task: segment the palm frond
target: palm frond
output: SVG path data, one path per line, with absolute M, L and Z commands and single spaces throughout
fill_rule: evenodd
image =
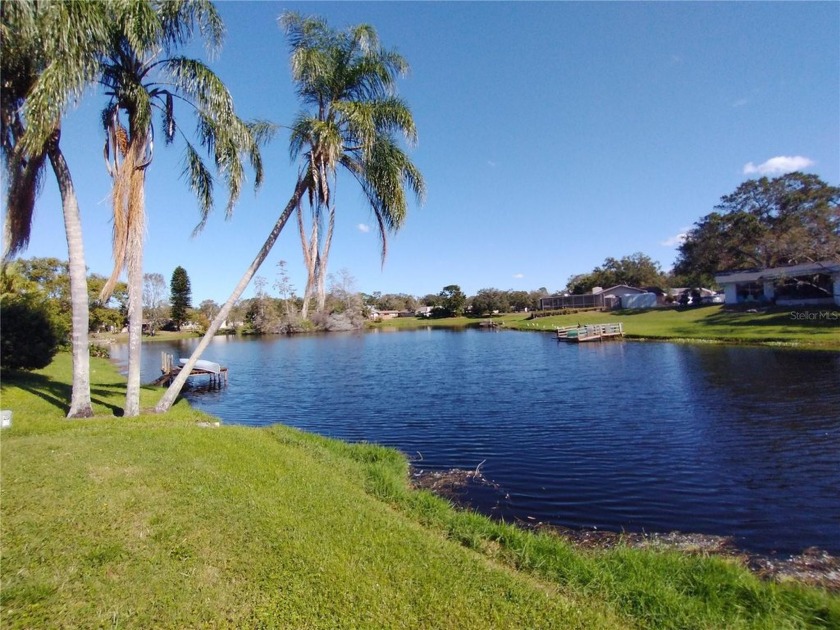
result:
M 255 143 L 261 146 L 266 144 L 272 141 L 278 132 L 280 128 L 277 124 L 270 121 L 262 120 L 253 120 L 246 123 L 254 140 Z
M 127 247 L 125 264 L 130 278 L 135 274 L 142 275 L 142 259 L 146 220 L 145 209 L 145 170 L 139 166 L 140 161 L 144 160 L 149 151 L 146 145 L 148 140 L 138 138 L 130 149 L 129 154 L 132 158 L 133 163 L 127 171 L 129 186 L 127 193 L 127 211 L 126 216 L 127 224 L 126 243 Z
M 100 300 L 107 301 L 111 296 L 126 263 L 126 259 L 129 242 L 129 219 L 130 177 L 131 173 L 134 169 L 134 155 L 133 151 L 128 151 L 123 162 L 113 170 L 113 184 L 111 194 L 111 199 L 113 215 L 112 238 L 112 253 L 114 264 L 111 274 L 100 292 Z
M 258 145 L 249 126 L 235 115 L 231 115 L 220 121 L 212 119 L 202 113 L 199 116 L 198 134 L 207 150 L 213 157 L 217 171 L 225 180 L 229 195 L 225 216 L 230 217 L 240 194 L 245 177 L 243 157 L 248 158 L 255 172 L 257 186 L 262 180 L 262 162 Z
M 356 100 L 366 100 L 377 99 L 392 95 L 395 91 L 396 79 L 408 73 L 408 64 L 398 53 L 390 51 L 375 51 L 364 56 L 353 60 L 352 64 L 344 69 L 344 98 Z
M 246 152 L 248 159 L 254 171 L 254 183 L 255 189 L 259 189 L 263 183 L 264 175 L 264 171 L 260 147 L 264 144 L 268 143 L 274 136 L 279 128 L 276 124 L 266 121 L 261 121 L 249 121 L 245 123 L 252 138 L 253 142 Z
M 314 143 L 314 136 L 313 125 L 319 121 L 316 117 L 309 116 L 306 112 L 300 112 L 292 123 L 291 128 L 289 144 L 289 154 L 292 161 L 296 160 L 301 154 L 305 150 Z
M 162 124 L 164 129 L 165 141 L 167 145 L 171 144 L 175 136 L 177 126 L 174 116 L 174 98 L 171 92 L 165 92 L 165 104 L 162 110 Z
M 425 196 L 425 184 L 421 173 L 394 141 L 386 135 L 382 135 L 376 142 L 373 151 L 362 160 L 355 159 L 348 155 L 341 163 L 358 181 L 369 203 L 379 228 L 379 234 L 382 244 L 382 257 L 383 263 L 387 252 L 387 233 L 399 230 L 405 219 L 407 212 L 406 188 L 414 192 L 419 203 L 423 203 Z
M 316 48 L 322 46 L 330 37 L 331 31 L 323 18 L 315 16 L 304 17 L 295 12 L 286 11 L 278 18 L 278 22 L 288 39 L 292 50 L 303 48 Z
M 353 145 L 357 144 L 367 150 L 381 133 L 389 135 L 396 133 L 400 133 L 410 146 L 414 146 L 417 142 L 417 131 L 411 111 L 403 100 L 396 97 L 389 97 L 381 100 L 361 101 L 341 101 L 333 104 L 333 109 L 346 125 L 345 139 L 347 143 Z
M 161 14 L 151 2 L 126 2 L 111 3 L 112 13 L 110 18 L 114 21 L 115 33 L 118 37 L 122 37 L 129 48 L 128 56 L 140 58 L 154 53 L 162 40 L 166 38 L 163 26 Z
M 180 56 L 167 59 L 163 62 L 163 68 L 166 75 L 171 78 L 176 89 L 199 109 L 208 111 L 216 118 L 230 115 L 233 111 L 233 100 L 222 80 L 206 65 L 198 60 Z
M 213 206 L 213 197 L 214 179 L 212 174 L 206 166 L 200 156 L 191 143 L 186 142 L 183 164 L 182 176 L 186 179 L 191 190 L 199 201 L 200 221 L 193 231 L 193 235 L 198 234 L 205 226 Z
M 25 160 L 19 151 L 9 162 L 7 172 L 8 177 L 6 197 L 6 213 L 4 225 L 3 246 L 3 261 L 7 260 L 27 247 L 30 239 L 33 214 L 36 200 L 43 174 L 46 157 L 46 153 L 39 153 Z
M 104 3 L 56 2 L 42 3 L 17 2 L 8 4 L 34 6 L 32 15 L 35 22 L 36 48 L 30 52 L 39 71 L 38 78 L 26 96 L 24 115 L 30 132 L 24 140 L 24 150 L 28 152 L 40 151 L 54 129 L 57 121 L 72 102 L 79 98 L 86 86 L 94 82 L 98 72 L 98 60 L 108 41 L 108 22 Z M 16 36 L 30 37 L 34 34 L 23 29 L 17 32 Z
M 215 6 L 208 0 L 163 0 L 156 3 L 156 9 L 161 18 L 162 32 L 165 37 L 165 50 L 168 52 L 189 42 L 192 38 L 197 25 L 209 56 L 213 57 L 221 47 L 224 36 L 224 24 Z
M 374 27 L 368 24 L 359 24 L 348 29 L 347 36 L 349 43 L 348 49 L 351 54 L 358 51 L 365 55 L 372 50 L 379 48 L 379 37 Z

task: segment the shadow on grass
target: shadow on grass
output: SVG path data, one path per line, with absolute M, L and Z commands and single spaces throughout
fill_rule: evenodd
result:
M 708 309 L 714 309 L 719 308 L 719 305 L 703 305 L 698 307 L 684 306 L 672 306 L 643 309 L 621 309 L 614 311 L 610 311 L 623 317 L 627 317 L 639 315 L 649 315 L 653 312 L 665 314 L 672 313 L 680 313 L 701 312 Z
M 3 374 L 3 378 L 8 384 L 12 384 L 40 398 L 57 408 L 66 416 L 70 408 L 69 403 L 72 397 L 72 385 L 55 381 L 49 377 L 41 374 L 17 371 L 12 371 Z M 91 389 L 91 404 L 109 409 L 114 416 L 121 417 L 124 413 L 123 408 L 107 401 L 107 399 L 119 394 L 125 388 L 115 383 L 113 387 L 105 386 Z
M 782 327 L 792 331 L 804 331 L 815 328 L 840 328 L 840 311 L 831 308 L 813 309 L 774 307 L 751 313 L 744 310 L 721 310 L 696 321 L 701 325 L 741 327 L 749 326 L 754 327 Z
M 718 305 L 703 305 L 698 307 L 686 306 L 672 307 L 661 310 L 662 315 L 697 313 L 696 317 L 691 320 L 690 326 L 731 327 L 735 328 L 750 327 L 785 327 L 791 331 L 803 331 L 814 328 L 840 328 L 840 309 L 832 307 L 814 308 L 779 307 L 763 307 L 759 309 L 739 308 L 728 307 L 724 310 Z M 629 317 L 651 314 L 651 309 L 616 310 L 615 313 L 623 317 Z

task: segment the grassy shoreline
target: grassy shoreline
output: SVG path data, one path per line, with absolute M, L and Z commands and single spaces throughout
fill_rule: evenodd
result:
M 511 313 L 478 318 L 464 316 L 438 319 L 416 318 L 398 318 L 370 324 L 370 328 L 381 330 L 408 330 L 426 328 L 461 328 L 479 326 L 481 322 L 492 321 L 507 329 L 525 331 L 552 332 L 558 327 L 584 323 L 594 324 L 620 322 L 624 324 L 625 338 L 646 341 L 668 341 L 678 343 L 704 343 L 746 345 L 764 345 L 772 347 L 840 351 L 840 309 L 827 307 L 817 309 L 771 308 L 753 312 L 745 310 L 732 310 L 720 305 L 712 305 L 696 308 L 688 307 L 631 311 L 625 310 L 606 312 L 586 310 L 532 319 L 533 313 Z M 149 343 L 200 338 L 198 333 L 188 331 L 178 332 L 159 331 L 155 336 L 144 337 L 144 343 Z M 91 335 L 91 343 L 127 342 L 127 333 Z
M 454 508 L 440 497 L 409 487 L 406 458 L 396 451 L 373 445 L 355 445 L 308 434 L 280 425 L 261 429 L 231 426 L 205 428 L 216 420 L 180 401 L 169 414 L 119 419 L 125 382 L 107 360 L 92 360 L 92 391 L 97 418 L 70 421 L 61 417 L 69 396 L 69 356 L 61 354 L 46 370 L 2 379 L 2 407 L 14 411 L 13 427 L 0 434 L 2 477 L 2 579 L 0 619 L 4 628 L 43 626 L 103 627 L 371 627 L 732 628 L 839 627 L 840 597 L 796 584 L 763 582 L 733 560 L 620 547 L 610 550 L 579 550 L 555 536 L 523 530 Z M 142 407 L 151 408 L 160 390 L 143 389 Z
M 507 329 L 543 332 L 552 332 L 558 327 L 579 324 L 594 324 L 620 322 L 624 325 L 625 337 L 630 339 L 698 343 L 716 343 L 785 346 L 807 349 L 840 350 L 840 310 L 830 308 L 803 310 L 777 308 L 754 312 L 727 309 L 719 305 L 694 308 L 675 308 L 638 311 L 583 311 L 532 319 L 532 314 L 523 313 L 498 315 L 491 318 L 475 318 L 463 317 L 436 319 L 400 318 L 374 324 L 375 328 L 402 330 L 429 327 L 459 327 L 478 326 L 480 322 L 490 320 Z

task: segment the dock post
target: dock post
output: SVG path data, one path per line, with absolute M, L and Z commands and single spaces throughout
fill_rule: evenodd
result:
M 173 355 L 162 351 L 161 354 L 161 371 L 163 376 L 169 377 L 167 382 L 171 382 L 173 366 L 173 362 L 174 360 Z

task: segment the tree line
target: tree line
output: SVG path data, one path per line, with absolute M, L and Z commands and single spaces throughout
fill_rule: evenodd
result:
M 22 1 L 0 3 L 0 30 L 2 86 L 2 155 L 6 171 L 6 223 L 4 227 L 4 263 L 27 247 L 39 184 L 49 163 L 59 188 L 67 239 L 72 321 L 73 385 L 68 417 L 91 416 L 88 337 L 90 314 L 80 214 L 70 169 L 61 150 L 61 120 L 70 103 L 90 93 L 88 86 L 101 85 L 105 98 L 101 119 L 105 143 L 106 171 L 112 182 L 113 244 L 114 268 L 100 290 L 100 299 L 107 302 L 120 287 L 120 276 L 125 270 L 129 343 L 125 416 L 139 415 L 140 355 L 143 324 L 143 246 L 145 222 L 145 174 L 155 155 L 155 119 L 164 145 L 181 143 L 184 153 L 184 179 L 198 202 L 200 231 L 214 207 L 215 186 L 221 181 L 227 191 L 226 214 L 231 215 L 243 187 L 246 165 L 254 171 L 255 188 L 261 185 L 265 172 L 259 147 L 277 133 L 279 126 L 269 121 L 244 121 L 235 110 L 231 93 L 204 62 L 180 54 L 197 36 L 210 53 L 220 48 L 225 26 L 210 0 L 132 0 L 124 2 L 83 3 Z M 423 178 L 402 147 L 416 142 L 417 132 L 409 106 L 396 95 L 396 80 L 408 71 L 408 62 L 397 53 L 382 46 L 374 28 L 364 24 L 337 31 L 322 20 L 285 12 L 278 21 L 289 45 L 293 84 L 303 107 L 290 126 L 290 153 L 298 168 L 297 181 L 274 226 L 227 301 L 216 314 L 196 350 L 155 408 L 163 412 L 171 406 L 195 363 L 259 269 L 293 213 L 296 217 L 308 274 L 301 314 L 306 318 L 312 297 L 318 314 L 326 308 L 325 286 L 336 208 L 332 192 L 340 170 L 349 174 L 361 187 L 379 229 L 384 260 L 388 233 L 398 230 L 405 221 L 409 193 L 421 200 L 426 192 Z M 185 113 L 196 122 L 194 135 L 186 133 Z
M 571 276 L 565 290 L 573 294 L 589 293 L 595 287 L 605 288 L 621 284 L 650 289 L 716 287 L 715 274 L 730 271 L 791 266 L 799 263 L 840 261 L 840 188 L 829 185 L 814 174 L 792 172 L 772 179 L 765 177 L 744 182 L 733 193 L 723 196 L 714 210 L 696 222 L 679 246 L 677 259 L 672 270 L 664 272 L 657 261 L 640 252 L 618 259 L 610 257 L 589 273 Z
M 765 177 L 744 182 L 732 193 L 723 197 L 712 213 L 701 218 L 688 233 L 679 250 L 674 272 L 698 283 L 712 282 L 715 273 L 732 270 L 782 267 L 809 262 L 840 261 L 840 188 L 829 185 L 814 174 L 792 172 L 773 179 Z
M 549 294 L 545 288 L 532 291 L 481 289 L 473 296 L 465 295 L 458 285 L 448 285 L 440 293 L 421 296 L 376 292 L 369 294 L 357 292 L 355 279 L 346 268 L 328 276 L 325 294 L 325 308 L 322 314 L 315 312 L 305 319 L 301 316 L 305 298 L 298 295 L 286 269 L 286 261 L 277 262 L 277 276 L 272 283 L 262 276 L 255 276 L 255 296 L 237 302 L 231 310 L 227 322 L 227 332 L 246 334 L 283 334 L 361 329 L 375 312 L 388 311 L 415 314 L 423 307 L 431 307 L 431 317 L 442 317 L 499 312 L 536 310 L 539 306 L 539 299 Z M 19 258 L 4 267 L 0 280 L 4 310 L 0 312 L 3 328 L 12 331 L 17 320 L 27 320 L 20 334 L 4 334 L 3 368 L 33 368 L 45 367 L 58 348 L 67 346 L 72 325 L 69 263 L 55 258 Z M 144 333 L 153 335 L 160 330 L 179 330 L 185 323 L 198 332 L 205 332 L 221 309 L 220 304 L 206 298 L 193 308 L 191 285 L 187 271 L 179 265 L 173 272 L 168 285 L 161 273 L 145 273 L 143 279 Z M 108 279 L 100 274 L 89 274 L 87 278 L 89 316 L 89 332 L 94 334 L 119 332 L 128 326 L 128 292 L 126 283 L 118 282 L 107 300 L 101 300 L 101 291 Z M 37 353 L 37 359 L 20 358 L 30 355 L 24 346 L 36 336 L 48 340 Z
M 3 352 L 0 356 L 0 366 L 4 369 L 34 369 L 46 366 L 59 348 L 68 347 L 73 326 L 71 284 L 68 261 L 49 258 L 18 259 L 4 266 L 0 275 L 0 293 L 3 307 L 0 311 L 0 327 L 3 331 Z M 144 331 L 151 334 L 161 328 L 176 330 L 188 322 L 197 323 L 197 312 L 192 309 L 190 283 L 186 270 L 179 266 L 174 270 L 168 287 L 161 273 L 146 273 L 143 281 Z M 107 299 L 102 299 L 102 289 L 109 279 L 99 274 L 89 274 L 86 279 L 88 306 L 88 333 L 119 332 L 128 325 L 128 290 L 125 282 L 117 282 Z M 28 348 L 34 338 L 40 341 L 35 348 Z

